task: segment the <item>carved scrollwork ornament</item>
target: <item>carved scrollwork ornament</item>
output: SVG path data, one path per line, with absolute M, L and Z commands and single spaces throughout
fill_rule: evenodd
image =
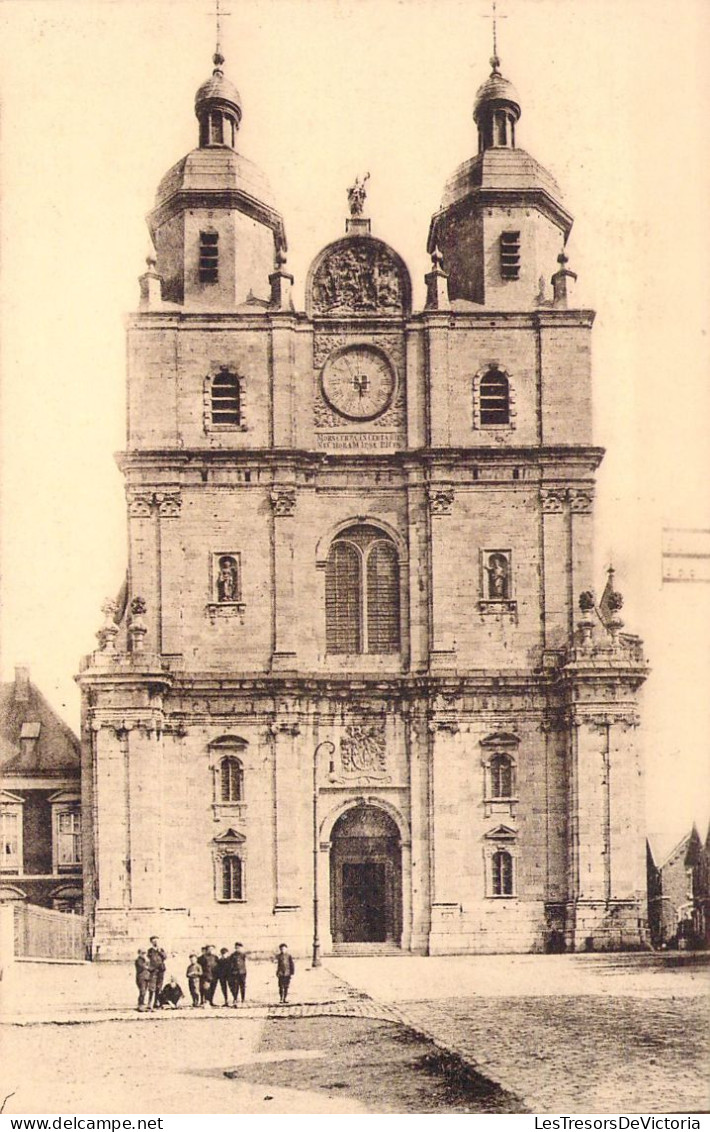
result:
M 271 491 L 270 497 L 275 517 L 292 517 L 295 513 L 297 498 L 297 494 L 295 488 L 276 488 Z
M 540 492 L 540 496 L 543 513 L 560 513 L 564 510 L 565 494 L 564 489 L 551 488 L 542 488 Z
M 432 515 L 451 515 L 454 499 L 454 489 L 450 487 L 443 488 L 429 487 L 429 502 Z

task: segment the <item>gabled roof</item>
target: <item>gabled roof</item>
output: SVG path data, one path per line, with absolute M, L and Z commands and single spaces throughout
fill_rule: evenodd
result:
M 23 670 L 18 670 L 15 682 L 0 684 L 0 775 L 56 776 L 67 773 L 78 773 L 80 768 L 80 743 L 72 731 L 48 703 Z

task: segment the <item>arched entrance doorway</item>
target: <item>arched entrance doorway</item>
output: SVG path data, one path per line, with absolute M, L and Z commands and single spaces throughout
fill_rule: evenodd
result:
M 402 889 L 400 833 L 394 820 L 382 810 L 374 806 L 362 805 L 349 810 L 338 819 L 331 833 L 331 927 L 334 943 L 387 943 L 400 945 L 402 929 Z

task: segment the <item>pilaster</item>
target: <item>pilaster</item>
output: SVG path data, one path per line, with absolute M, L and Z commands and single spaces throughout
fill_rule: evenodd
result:
M 292 485 L 279 484 L 270 492 L 273 516 L 274 574 L 274 649 L 271 666 L 275 671 L 292 669 L 296 662 L 295 634 L 296 622 L 294 600 L 294 527 L 297 498 L 296 488 Z

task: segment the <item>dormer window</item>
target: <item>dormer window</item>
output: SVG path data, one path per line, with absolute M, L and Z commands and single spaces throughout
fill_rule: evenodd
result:
M 520 231 L 503 231 L 500 235 L 500 267 L 502 280 L 518 280 L 520 272 Z
M 212 230 L 200 231 L 199 264 L 199 279 L 201 283 L 213 283 L 218 281 L 219 250 L 218 246 L 219 236 L 217 232 Z

